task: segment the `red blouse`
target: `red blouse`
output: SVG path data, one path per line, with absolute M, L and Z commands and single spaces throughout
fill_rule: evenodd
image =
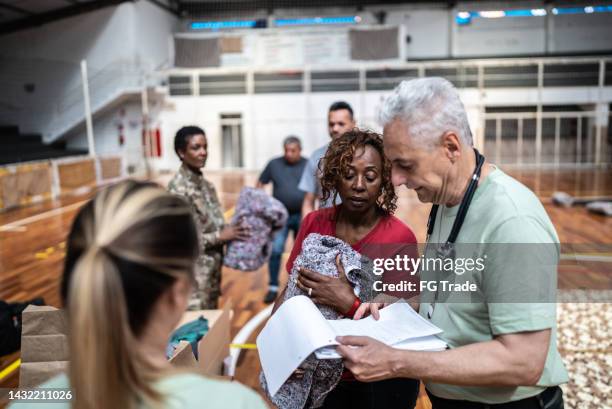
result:
M 398 256 L 408 255 L 410 257 L 418 257 L 417 242 L 415 235 L 409 227 L 393 215 L 384 215 L 370 232 L 357 242 L 351 245 L 354 250 L 359 252 L 371 259 L 384 258 L 394 258 Z M 295 259 L 301 253 L 303 240 L 311 233 L 316 233 L 336 237 L 336 220 L 337 207 L 330 207 L 311 212 L 303 219 L 292 250 L 286 265 L 287 272 L 291 272 Z M 381 280 L 385 283 L 393 283 L 402 280 L 414 281 L 416 276 L 411 276 L 409 270 L 396 271 L 392 270 L 386 270 Z M 386 294 L 405 297 L 407 295 L 394 292 L 385 291 Z

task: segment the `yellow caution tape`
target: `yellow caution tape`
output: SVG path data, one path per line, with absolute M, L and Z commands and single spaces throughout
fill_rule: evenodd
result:
M 257 348 L 256 344 L 230 344 L 230 348 L 245 349 L 257 349 Z
M 8 376 L 13 372 L 19 367 L 21 363 L 21 359 L 17 359 L 17 360 L 1 371 L 0 372 L 0 380 L 1 380 Z

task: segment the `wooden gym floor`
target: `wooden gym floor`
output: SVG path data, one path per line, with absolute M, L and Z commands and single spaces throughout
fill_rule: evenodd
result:
M 58 288 L 64 255 L 64 244 L 72 219 L 79 208 L 94 192 L 79 196 L 75 196 L 11 211 L 0 214 L 0 298 L 9 302 L 23 301 L 36 297 L 44 297 L 47 304 L 60 307 Z M 587 213 L 581 206 L 569 209 L 555 207 L 550 202 L 550 196 L 555 191 L 563 191 L 575 196 L 612 196 L 612 170 L 573 170 L 543 171 L 533 170 L 513 171 L 507 171 L 524 183 L 540 197 L 557 230 L 562 243 L 585 245 L 608 245 L 606 251 L 610 257 L 612 241 L 612 219 Z M 231 298 L 234 304 L 234 315 L 232 325 L 232 337 L 253 316 L 265 307 L 262 300 L 267 290 L 267 266 L 255 272 L 247 273 L 227 269 L 223 271 L 223 294 L 222 303 Z M 559 270 L 559 284 L 561 288 L 612 289 L 612 264 L 608 261 L 585 261 L 577 265 L 561 266 Z M 205 175 L 214 183 L 217 188 L 224 210 L 230 209 L 235 203 L 240 189 L 245 185 L 254 186 L 257 173 L 235 172 L 231 173 L 209 172 Z M 426 221 L 430 206 L 419 202 L 414 193 L 400 188 L 397 216 L 412 228 L 420 242 L 425 240 Z M 259 390 L 258 375 L 260 369 L 256 350 L 244 350 L 238 363 L 236 378 L 241 382 Z M 0 381 L 0 387 L 16 387 L 18 383 L 18 369 Z M 17 353 L 0 358 L 0 372 L 19 357 Z M 430 407 L 427 397 L 422 396 L 416 408 L 423 409 Z M 162 175 L 154 180 L 166 184 L 171 175 Z M 610 349 L 601 351 L 609 365 Z M 611 304 L 601 304 L 598 308 L 609 310 Z M 249 342 L 254 342 L 257 333 L 253 333 Z M 286 275 L 283 271 L 282 280 L 286 281 Z M 603 380 L 609 385 L 609 367 L 608 378 Z M 609 334 L 609 326 L 603 329 Z

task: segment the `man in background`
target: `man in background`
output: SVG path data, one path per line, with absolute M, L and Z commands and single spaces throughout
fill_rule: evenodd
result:
M 261 188 L 272 181 L 273 187 L 273 197 L 283 203 L 289 214 L 286 225 L 277 233 L 274 239 L 269 264 L 269 288 L 264 300 L 265 304 L 275 301 L 278 291 L 278 278 L 281 260 L 289 230 L 293 231 L 294 239 L 300 227 L 302 203 L 305 193 L 297 187 L 308 160 L 301 156 L 301 140 L 295 136 L 289 136 L 283 141 L 284 156 L 272 159 L 266 166 L 258 179 L 257 187 Z
M 308 161 L 299 183 L 299 189 L 305 192 L 301 212 L 303 217 L 304 216 L 315 209 L 316 201 L 320 197 L 321 189 L 319 180 L 320 174 L 318 166 L 320 161 L 324 156 L 327 150 L 329 143 L 315 150 Z M 353 115 L 353 110 L 349 104 L 343 101 L 338 101 L 331 105 L 328 112 L 328 129 L 330 137 L 333 139 L 356 127 Z M 333 203 L 331 198 L 325 202 L 319 201 L 319 208 L 330 207 Z

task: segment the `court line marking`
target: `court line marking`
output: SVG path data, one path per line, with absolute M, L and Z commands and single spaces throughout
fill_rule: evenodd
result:
M 244 345 L 253 331 L 270 316 L 274 305 L 271 304 L 251 318 L 240 330 L 232 340 L 230 345 Z M 234 376 L 236 367 L 242 348 L 232 346 L 230 349 L 230 362 L 228 370 L 228 374 L 231 378 Z
M 246 344 L 229 344 L 230 348 L 245 349 L 257 349 L 257 348 L 256 344 L 253 344 L 250 343 Z
M 26 225 L 51 217 L 67 212 L 80 207 L 84 204 L 90 200 L 88 199 L 58 208 L 54 209 L 32 216 L 22 219 L 0 226 L 0 232 L 7 231 L 14 231 L 17 229 L 22 228 Z
M 560 259 L 563 260 L 584 261 L 599 262 L 603 262 L 605 263 L 612 262 L 612 256 L 606 255 L 610 253 L 599 253 L 602 255 L 598 255 L 598 253 L 564 253 L 566 254 L 561 254 Z
M 14 226 L 6 225 L 6 227 L 0 231 L 20 232 L 28 231 L 27 230 L 27 228 L 22 226 Z
M 90 200 L 88 199 L 55 209 L 50 210 L 36 215 L 14 221 L 1 226 L 0 227 L 0 232 L 11 231 L 16 231 L 21 232 L 27 230 L 24 226 L 47 218 L 55 216 L 79 207 Z M 224 212 L 224 218 L 227 220 L 231 218 L 235 212 L 235 207 L 233 207 Z
M 1 380 L 8 376 L 13 372 L 19 367 L 21 363 L 21 359 L 18 359 L 12 363 L 1 371 L 0 372 L 0 380 Z

